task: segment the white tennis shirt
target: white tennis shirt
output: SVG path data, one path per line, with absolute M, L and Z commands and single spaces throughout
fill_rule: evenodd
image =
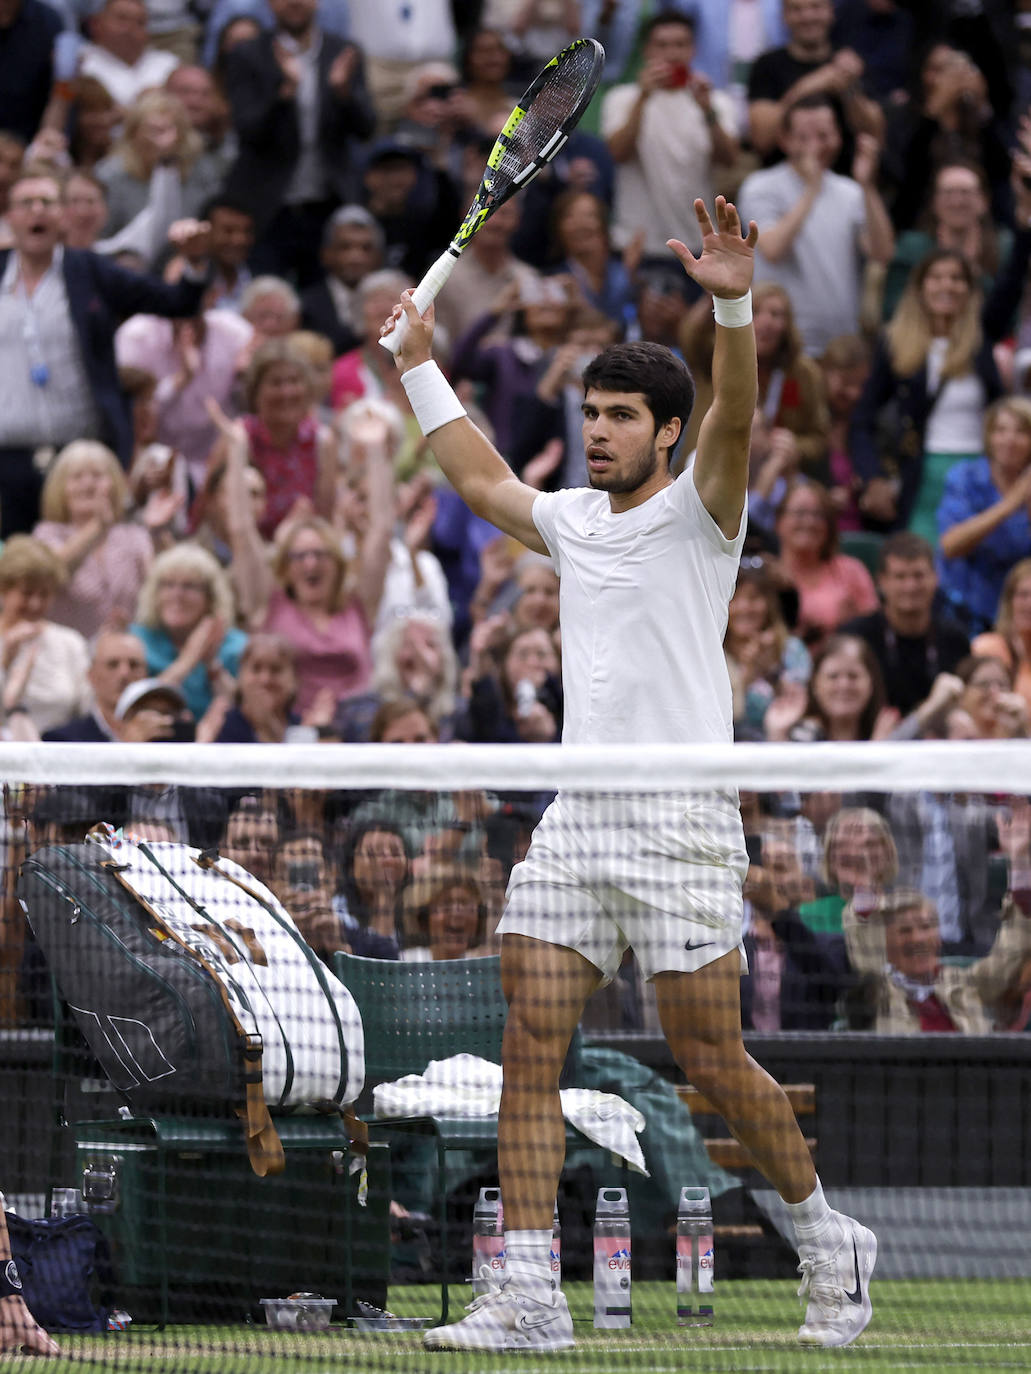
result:
M 633 510 L 613 514 L 607 493 L 585 488 L 538 494 L 531 513 L 560 578 L 560 614 L 564 703 L 563 743 L 724 743 L 732 738 L 732 693 L 722 645 L 746 526 L 746 512 L 734 540 L 727 539 L 704 506 L 693 482 L 693 464 L 673 483 Z

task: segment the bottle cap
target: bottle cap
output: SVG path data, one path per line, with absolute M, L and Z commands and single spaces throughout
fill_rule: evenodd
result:
M 701 1215 L 708 1214 L 711 1210 L 710 1196 L 707 1187 L 682 1187 L 680 1197 L 678 1212 Z
M 598 1193 L 596 1207 L 596 1216 L 620 1214 L 629 1214 L 627 1192 L 625 1188 L 601 1188 Z

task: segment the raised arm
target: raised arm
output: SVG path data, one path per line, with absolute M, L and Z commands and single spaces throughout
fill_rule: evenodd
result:
M 695 201 L 695 210 L 702 233 L 702 254 L 697 260 L 680 240 L 667 243 L 692 278 L 714 297 L 716 323 L 713 362 L 713 400 L 699 431 L 693 477 L 701 500 L 726 537 L 732 539 L 738 532 L 747 489 L 752 424 L 758 395 L 756 351 L 750 304 L 741 300 L 750 292 L 758 228 L 752 220 L 744 237 L 737 209 L 720 195 L 715 201 L 716 223 L 715 229 L 701 199 Z M 744 314 L 745 323 L 736 322 Z
M 405 291 L 382 332 L 388 332 L 403 309 L 408 319 L 408 332 L 395 360 L 415 415 L 445 476 L 472 511 L 539 553 L 549 553 L 531 517 L 536 491 L 519 480 L 500 454 L 465 414 L 462 405 L 432 359 L 433 307 L 421 317 L 413 304 L 410 291 Z

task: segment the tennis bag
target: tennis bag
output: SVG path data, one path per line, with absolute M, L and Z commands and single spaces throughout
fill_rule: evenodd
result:
M 252 1168 L 259 1176 L 283 1171 L 285 1156 L 268 1109 L 340 1110 L 362 1134 L 347 1108 L 356 1100 L 364 1084 L 364 1042 L 360 1013 L 350 993 L 312 951 L 271 891 L 237 864 L 209 852 L 170 842 L 132 842 L 99 825 L 82 844 L 52 846 L 31 854 L 23 864 L 17 893 L 61 994 L 111 1083 L 134 1107 L 149 1110 L 201 1105 L 212 1110 L 232 1109 L 243 1121 Z

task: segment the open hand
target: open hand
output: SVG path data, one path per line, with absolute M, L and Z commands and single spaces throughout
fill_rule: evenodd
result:
M 695 200 L 694 208 L 702 235 L 702 253 L 697 259 L 680 240 L 671 239 L 666 244 L 682 264 L 686 273 L 704 290 L 715 296 L 731 299 L 742 297 L 751 287 L 754 262 L 754 252 L 758 239 L 758 227 L 753 220 L 749 224 L 747 235 L 742 236 L 742 226 L 736 207 L 722 196 L 717 196 L 715 202 L 716 223 L 715 228 L 701 198 Z

